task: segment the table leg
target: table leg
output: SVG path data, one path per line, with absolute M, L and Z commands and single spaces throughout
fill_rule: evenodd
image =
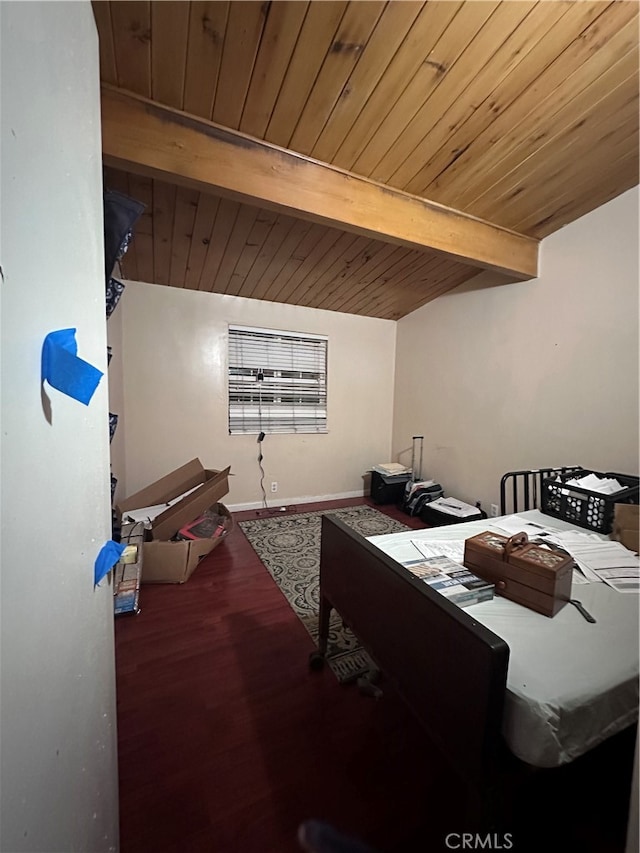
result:
M 332 606 L 327 598 L 321 595 L 319 605 L 319 624 L 318 649 L 310 655 L 309 664 L 312 669 L 320 669 L 323 667 L 328 644 L 330 614 L 331 616 Z

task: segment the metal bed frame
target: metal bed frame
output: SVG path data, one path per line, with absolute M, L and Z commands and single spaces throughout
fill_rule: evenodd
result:
M 542 481 L 556 473 L 562 474 L 582 470 L 582 466 L 573 466 L 514 471 L 507 472 L 502 477 L 500 483 L 500 515 L 510 514 L 533 509 L 539 509 L 542 496 Z

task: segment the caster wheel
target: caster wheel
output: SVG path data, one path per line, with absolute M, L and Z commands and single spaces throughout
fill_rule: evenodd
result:
M 316 651 L 312 653 L 309 657 L 309 666 L 311 670 L 317 671 L 321 670 L 324 665 L 324 657 L 321 653 Z

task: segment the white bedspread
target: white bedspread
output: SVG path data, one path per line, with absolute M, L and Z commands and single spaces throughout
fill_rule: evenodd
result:
M 574 584 L 572 593 L 596 620 L 596 624 L 588 623 L 574 606 L 567 604 L 551 619 L 501 597 L 465 608 L 467 614 L 507 641 L 510 651 L 503 728 L 503 734 L 511 751 L 523 761 L 538 767 L 553 767 L 569 762 L 635 721 L 638 713 L 640 599 L 637 594 L 622 594 L 604 583 Z M 423 539 L 429 542 L 467 538 L 499 524 L 498 518 L 372 537 L 367 540 L 401 563 L 415 556 L 410 539 Z M 518 514 L 538 524 L 565 530 L 582 529 L 535 511 Z

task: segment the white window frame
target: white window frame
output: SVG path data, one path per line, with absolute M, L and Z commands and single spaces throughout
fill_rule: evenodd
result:
M 326 336 L 245 326 L 229 325 L 228 366 L 228 418 L 229 434 L 327 433 L 327 374 L 328 340 Z

